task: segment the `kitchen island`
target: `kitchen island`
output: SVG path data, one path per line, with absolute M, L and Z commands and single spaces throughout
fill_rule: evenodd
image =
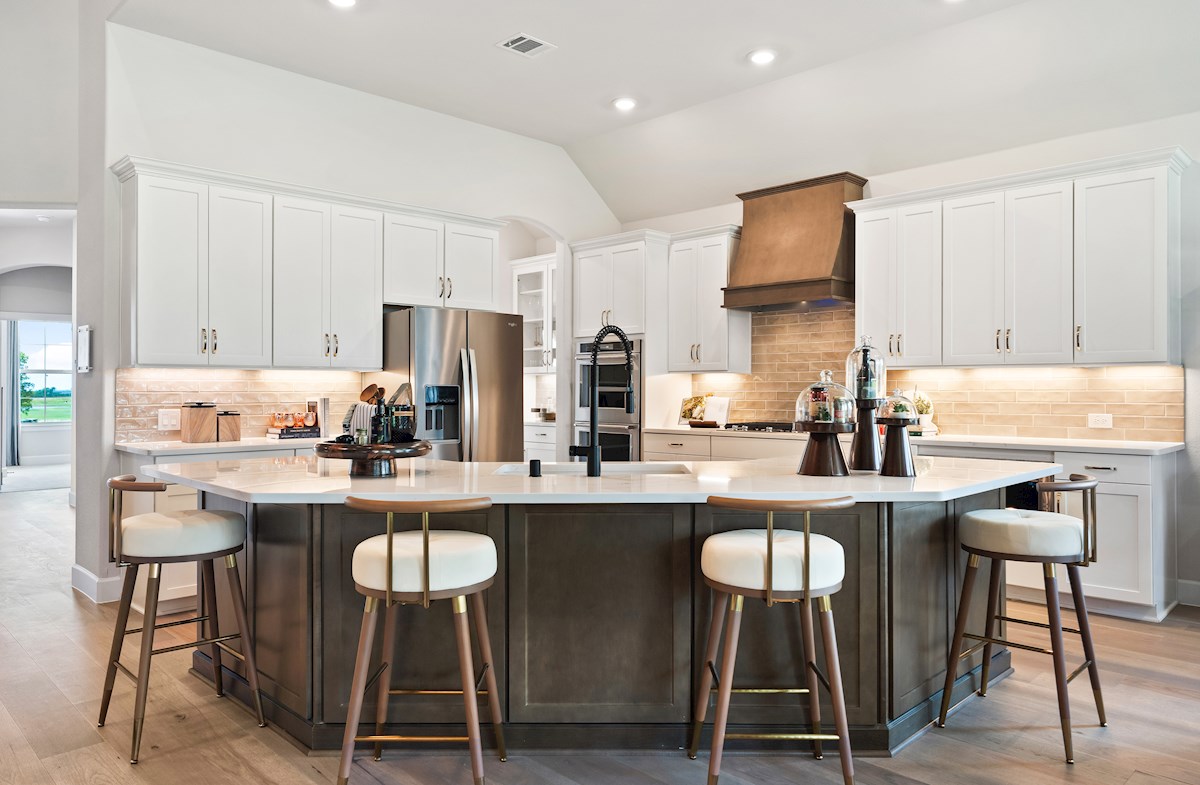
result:
M 763 498 L 815 498 L 850 495 L 858 502 L 849 510 L 814 516 L 813 530 L 836 538 L 846 551 L 846 579 L 833 601 L 852 738 L 856 751 L 892 751 L 933 721 L 966 557 L 958 546 L 956 521 L 966 511 L 1003 505 L 1006 486 L 1056 474 L 1059 464 L 919 457 L 914 479 L 861 474 L 838 478 L 798 477 L 794 459 L 725 462 L 606 464 L 599 479 L 583 476 L 583 464 L 544 464 L 542 478 L 530 478 L 524 464 L 464 463 L 420 459 L 398 462 L 395 478 L 350 478 L 346 461 L 296 457 L 148 466 L 143 473 L 198 489 L 203 507 L 241 511 L 250 522 L 246 552 L 240 555 L 269 723 L 312 750 L 340 746 L 363 602 L 349 573 L 356 544 L 384 530 L 384 517 L 347 509 L 346 495 L 407 499 L 490 496 L 496 505 L 486 512 L 434 516 L 432 526 L 484 532 L 496 541 L 500 567 L 486 604 L 511 749 L 555 748 L 670 749 L 685 746 L 710 609 L 710 594 L 698 570 L 701 544 L 713 532 L 764 525 L 761 516 L 708 508 L 709 494 Z M 747 602 L 735 686 L 779 686 L 803 684 L 797 606 Z M 413 689 L 452 689 L 458 674 L 448 602 L 427 610 L 401 610 L 395 686 Z M 806 723 L 805 701 L 794 696 L 735 695 L 729 722 L 749 732 L 776 732 Z M 462 721 L 461 703 L 451 697 L 424 695 L 392 701 L 389 732 L 455 733 Z M 978 653 L 959 664 L 956 699 L 978 687 Z M 227 689 L 245 700 L 248 696 L 240 662 L 223 674 Z M 1009 672 L 1009 653 L 998 648 L 990 671 L 999 679 Z M 226 595 L 218 595 L 223 635 L 233 618 Z M 195 652 L 195 670 L 212 676 L 208 654 Z M 982 627 L 984 596 L 973 601 L 974 625 Z M 397 517 L 397 528 L 420 528 L 419 516 Z M 777 527 L 800 528 L 800 517 L 779 515 Z M 768 747 L 779 742 L 737 742 Z

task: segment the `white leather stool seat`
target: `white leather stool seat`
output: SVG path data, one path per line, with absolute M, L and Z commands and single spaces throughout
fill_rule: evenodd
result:
M 182 511 L 145 513 L 128 517 L 122 520 L 121 549 L 124 556 L 143 558 L 162 558 L 181 557 L 214 553 L 236 548 L 244 543 L 246 535 L 246 522 L 243 515 L 233 512 L 213 510 L 188 510 Z
M 483 534 L 451 530 L 429 531 L 429 591 L 442 591 L 468 587 L 481 583 L 493 577 L 497 569 L 497 554 L 495 544 L 491 538 Z M 393 592 L 422 592 L 423 567 L 422 531 L 406 531 L 393 534 Z M 355 548 L 352 564 L 352 574 L 356 584 L 375 591 L 386 591 L 387 534 L 366 539 Z
M 767 534 L 766 529 L 728 531 L 706 538 L 702 549 L 701 564 L 703 574 L 712 581 L 729 586 L 759 591 L 766 590 Z M 776 529 L 774 533 L 773 591 L 803 591 L 804 540 L 802 532 Z M 823 535 L 811 534 L 810 592 L 825 592 L 838 586 L 845 577 L 845 551 L 837 541 Z
M 1048 558 L 1061 557 L 1076 557 L 1084 552 L 1083 523 L 1080 519 L 1064 514 L 1034 510 L 1002 509 L 986 509 L 973 511 L 962 515 L 959 520 L 960 539 L 964 547 L 1001 554 Z

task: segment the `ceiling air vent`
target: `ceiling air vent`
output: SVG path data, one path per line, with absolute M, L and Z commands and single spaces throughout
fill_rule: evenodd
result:
M 550 43 L 521 34 L 520 34 L 497 43 L 499 47 L 530 58 L 536 57 L 558 47 Z

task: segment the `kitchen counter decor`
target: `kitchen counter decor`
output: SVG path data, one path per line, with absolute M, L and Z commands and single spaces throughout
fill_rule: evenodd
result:
M 858 346 L 851 351 L 846 360 L 846 385 L 854 391 L 858 418 L 851 449 L 850 469 L 861 471 L 879 471 L 881 464 L 881 451 L 878 428 L 876 422 L 876 410 L 883 402 L 882 391 L 886 389 L 886 364 L 882 353 L 872 345 L 870 336 L 863 335 Z
M 882 405 L 878 422 L 887 426 L 884 456 L 880 474 L 887 476 L 904 477 L 915 477 L 908 427 L 917 422 L 916 404 L 897 389 L 885 399 Z
M 820 379 L 804 390 L 797 399 L 795 414 L 797 429 L 811 434 L 798 473 L 809 476 L 847 476 L 849 472 L 837 438 L 837 434 L 853 432 L 856 420 L 856 404 L 855 397 L 848 388 L 832 381 L 832 372 L 824 369 L 820 374 Z
M 361 444 L 335 442 L 323 442 L 314 446 L 315 455 L 323 458 L 346 459 L 351 461 L 350 475 L 356 477 L 391 477 L 396 475 L 394 464 L 394 459 L 412 458 L 424 456 L 432 450 L 432 445 L 427 441 L 413 441 L 405 443 Z

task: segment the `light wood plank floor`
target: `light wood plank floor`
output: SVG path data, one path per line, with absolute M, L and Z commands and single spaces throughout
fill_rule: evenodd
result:
M 95 721 L 116 605 L 97 607 L 68 587 L 74 547 L 73 512 L 67 507 L 65 490 L 0 495 L 0 756 L 0 785 L 103 785 L 109 783 L 153 783 L 157 785 L 245 785 L 249 783 L 333 783 L 336 767 L 334 756 L 307 757 L 274 731 L 257 729 L 249 713 L 232 701 L 215 699 L 208 685 L 187 673 L 190 652 L 159 656 L 154 662 L 147 728 L 139 765 L 128 764 L 133 692 L 130 682 L 119 677 L 108 724 L 97 730 Z M 1157 626 L 1093 616 L 1111 727 L 1099 729 L 1085 676 L 1073 684 L 1076 766 L 1063 764 L 1052 673 L 1048 658 L 1017 651 L 1014 655 L 1015 675 L 993 688 L 988 698 L 968 701 L 951 719 L 950 727 L 928 731 L 893 758 L 857 758 L 858 781 L 866 785 L 907 785 L 1096 783 L 1100 785 L 1200 785 L 1200 608 L 1183 608 Z M 681 785 L 705 782 L 706 756 L 691 762 L 681 754 L 516 754 L 506 764 L 487 758 L 488 781 L 497 785 Z M 396 785 L 436 785 L 471 782 L 465 750 L 451 754 L 391 751 L 380 764 L 361 755 L 352 778 L 354 782 Z M 726 755 L 722 784 L 840 783 L 836 756 L 817 762 L 804 755 Z M 1040 608 L 1016 605 L 1016 612 L 1035 619 Z M 1037 632 L 1021 630 L 1013 637 L 1037 643 Z M 191 628 L 162 631 L 181 640 Z

